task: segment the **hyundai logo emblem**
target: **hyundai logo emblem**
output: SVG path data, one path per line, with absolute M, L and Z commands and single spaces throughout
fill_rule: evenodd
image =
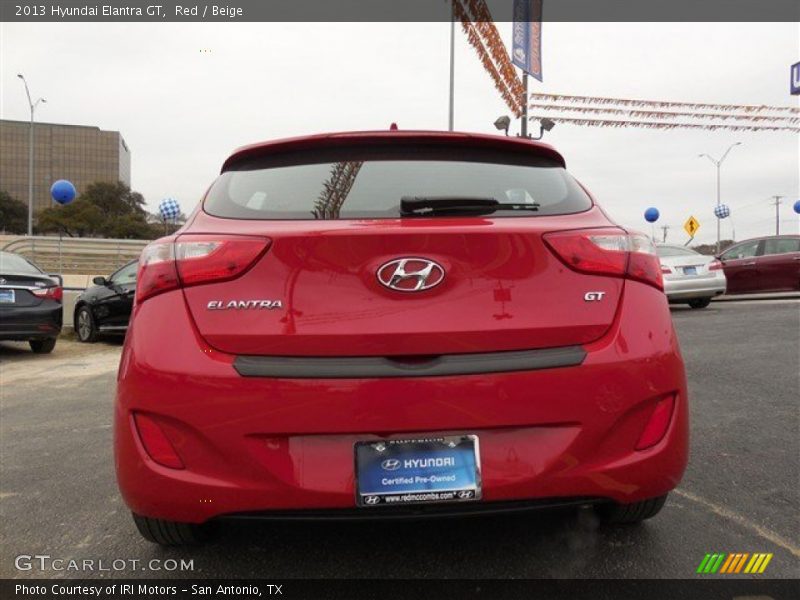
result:
M 365 504 L 370 505 L 375 505 L 379 503 L 380 499 L 379 497 L 374 495 L 369 495 L 371 496 L 365 496 L 364 501 Z
M 437 286 L 444 280 L 445 274 L 444 268 L 436 262 L 423 258 L 408 257 L 392 260 L 382 265 L 377 272 L 377 277 L 380 283 L 390 289 L 403 292 L 414 292 L 423 291 Z
M 397 470 L 400 466 L 400 461 L 397 459 L 387 459 L 381 462 L 381 468 L 388 471 L 392 471 Z

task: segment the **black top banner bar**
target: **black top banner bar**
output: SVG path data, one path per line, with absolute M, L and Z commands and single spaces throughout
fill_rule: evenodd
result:
M 452 13 L 449 0 L 222 0 L 218 2 L 155 0 L 108 0 L 98 2 L 90 0 L 0 0 L 0 21 L 5 22 L 334 22 L 411 22 L 450 21 Z M 544 0 L 542 20 L 553 22 L 800 22 L 800 2 L 796 0 Z M 486 0 L 494 20 L 498 22 L 512 22 L 513 0 Z

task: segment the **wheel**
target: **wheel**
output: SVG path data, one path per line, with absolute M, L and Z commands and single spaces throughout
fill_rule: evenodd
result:
M 135 523 L 140 534 L 149 542 L 165 546 L 198 544 L 207 539 L 207 528 L 202 525 L 177 522 L 153 518 L 132 514 Z
M 595 508 L 597 514 L 601 521 L 607 524 L 634 524 L 653 517 L 661 511 L 667 499 L 667 493 L 665 495 L 630 504 L 622 504 L 612 503 L 600 505 Z
M 52 352 L 56 344 L 56 338 L 45 338 L 47 339 L 29 340 L 30 347 L 34 353 L 48 353 Z
M 708 307 L 711 302 L 711 298 L 701 298 L 697 299 L 689 300 L 688 305 L 693 309 L 700 309 Z
M 82 306 L 78 311 L 75 317 L 75 332 L 80 342 L 87 343 L 94 343 L 97 339 L 97 328 L 93 317 L 88 307 Z

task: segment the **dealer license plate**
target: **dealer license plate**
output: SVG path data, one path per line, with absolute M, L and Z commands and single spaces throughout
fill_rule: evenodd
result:
M 0 304 L 13 304 L 15 301 L 15 290 L 11 289 L 0 289 Z
M 356 492 L 357 505 L 365 507 L 408 504 L 477 501 L 481 496 L 479 445 L 477 435 L 464 435 L 424 439 L 390 440 L 359 442 L 355 444 Z

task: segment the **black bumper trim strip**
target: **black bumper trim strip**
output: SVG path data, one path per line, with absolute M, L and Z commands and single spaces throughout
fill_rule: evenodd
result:
M 587 354 L 582 346 L 568 346 L 560 348 L 484 353 L 441 355 L 424 361 L 412 362 L 384 357 L 295 357 L 273 356 L 237 356 L 233 364 L 235 370 L 244 377 L 297 378 L 308 379 L 344 379 L 410 377 L 430 377 L 526 371 L 581 365 Z

